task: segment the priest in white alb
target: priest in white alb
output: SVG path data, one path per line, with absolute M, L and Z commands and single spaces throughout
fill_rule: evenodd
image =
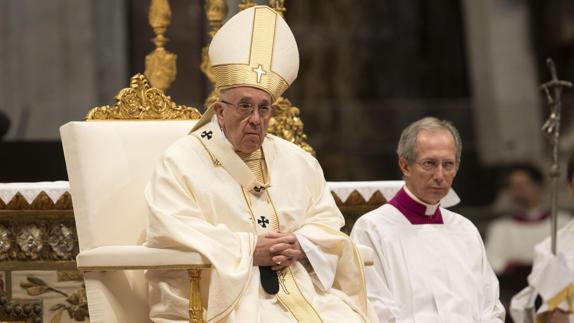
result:
M 534 246 L 542 241 L 547 237 L 551 222 L 549 208 L 544 202 L 544 175 L 536 166 L 528 164 L 518 164 L 511 167 L 506 178 L 505 192 L 501 196 L 506 196 L 510 205 L 506 208 L 509 214 L 493 221 L 488 227 L 486 244 L 487 256 L 496 274 L 500 275 L 504 274 L 506 277 L 523 276 L 524 269 L 527 269 L 526 276 L 530 271 L 534 255 Z M 571 218 L 570 213 L 559 211 L 558 227 L 563 228 Z M 524 288 L 525 282 L 518 290 Z
M 440 201 L 448 192 L 459 167 L 462 145 L 458 131 L 448 122 L 429 117 L 412 123 L 402 132 L 397 149 L 400 167 L 406 184 L 387 204 L 362 216 L 354 225 L 351 236 L 355 242 L 371 247 L 375 252 L 374 266 L 366 268 L 368 296 L 381 322 L 424 323 L 500 323 L 504 321 L 504 309 L 499 300 L 498 281 L 486 257 L 482 239 L 477 229 L 469 220 L 458 214 L 440 207 Z
M 539 323 L 574 323 L 574 220 L 571 220 L 568 224 L 557 232 L 556 243 L 556 254 L 552 254 L 551 237 L 549 236 L 534 247 L 534 259 L 532 271 L 528 277 L 528 286 L 512 298 L 510 312 L 514 323 L 529 323 L 535 321 Z M 570 194 L 574 197 L 574 153 L 569 158 L 567 166 L 566 178 Z M 540 304 L 536 304 L 537 298 L 541 300 Z
M 150 213 L 146 246 L 198 252 L 211 262 L 213 268 L 201 279 L 207 308 L 204 319 L 209 322 L 377 322 L 377 317 L 368 305 L 362 259 L 349 237 L 338 231 L 345 222 L 330 193 L 317 160 L 294 144 L 266 133 L 273 110 L 273 102 L 287 89 L 297 76 L 299 63 L 298 50 L 293 34 L 282 17 L 269 7 L 255 6 L 240 12 L 229 20 L 215 35 L 208 51 L 219 96 L 194 127 L 189 135 L 177 141 L 164 153 L 146 190 Z M 151 318 L 154 322 L 188 322 L 188 278 L 184 271 L 149 271 Z

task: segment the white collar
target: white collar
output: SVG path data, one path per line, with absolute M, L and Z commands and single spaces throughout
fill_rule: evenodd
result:
M 430 216 L 434 215 L 437 209 L 440 205 L 440 202 L 435 204 L 429 204 L 422 201 L 418 198 L 410 191 L 406 185 L 405 184 L 404 189 L 408 196 L 418 203 L 423 205 L 426 207 L 424 215 L 429 216 Z

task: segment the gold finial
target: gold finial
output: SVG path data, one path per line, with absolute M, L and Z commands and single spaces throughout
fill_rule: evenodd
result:
M 254 1 L 250 0 L 241 0 L 243 1 L 239 4 L 239 8 L 240 10 L 244 10 L 246 9 L 254 6 L 258 4 Z
M 286 11 L 285 4 L 285 0 L 269 0 L 269 6 L 274 9 L 277 13 L 283 17 L 284 17 L 284 12 Z
M 91 109 L 85 117 L 86 120 L 143 120 L 158 119 L 163 120 L 172 119 L 198 119 L 202 116 L 197 109 L 191 107 L 176 105 L 169 96 L 165 95 L 163 91 L 159 89 L 150 87 L 148 81 L 144 75 L 140 74 L 135 74 L 131 79 L 129 88 L 122 89 L 115 97 L 116 103 L 112 106 L 104 106 Z
M 154 51 L 146 56 L 145 67 L 145 75 L 150 81 L 153 87 L 160 89 L 163 91 L 167 90 L 176 77 L 176 55 L 167 51 L 164 47 L 168 40 L 164 35 L 171 21 L 171 12 L 168 0 L 151 0 L 149 11 L 149 21 L 150 25 L 153 29 L 156 36 L 153 40 L 156 47 Z

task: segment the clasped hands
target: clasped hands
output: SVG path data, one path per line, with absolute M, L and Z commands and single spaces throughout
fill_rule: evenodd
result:
M 295 235 L 291 233 L 269 233 L 258 236 L 253 257 L 253 264 L 257 266 L 271 266 L 273 271 L 279 271 L 289 266 L 295 262 L 305 257 L 305 254 L 300 245 Z

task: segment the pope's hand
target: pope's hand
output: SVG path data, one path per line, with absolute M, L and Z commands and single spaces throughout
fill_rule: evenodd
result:
M 289 266 L 296 261 L 305 257 L 305 255 L 295 235 L 290 233 L 267 233 L 269 234 L 259 235 L 257 241 L 254 253 L 253 264 L 259 266 L 272 266 L 272 270 L 280 270 Z

